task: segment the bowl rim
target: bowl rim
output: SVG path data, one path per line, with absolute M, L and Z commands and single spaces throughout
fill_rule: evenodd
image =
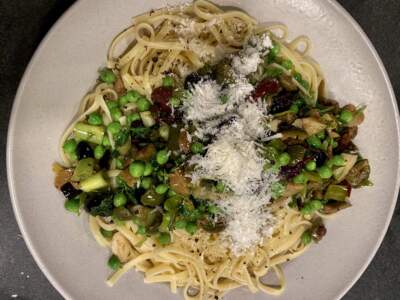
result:
M 42 272 L 53 286 L 61 295 L 64 299 L 73 299 L 69 293 L 64 289 L 62 285 L 53 275 L 46 266 L 31 240 L 20 210 L 15 188 L 14 179 L 13 153 L 14 135 L 18 109 L 21 103 L 25 87 L 37 58 L 50 39 L 69 17 L 75 13 L 79 8 L 83 1 L 81 0 L 73 3 L 61 16 L 53 25 L 39 44 L 25 70 L 17 90 L 14 100 L 8 125 L 6 152 L 6 163 L 8 187 L 13 210 L 19 228 L 29 251 Z M 358 23 L 343 6 L 335 0 L 328 0 L 327 4 L 332 6 L 335 10 L 349 22 L 361 37 L 376 60 L 390 96 L 390 101 L 394 109 L 397 137 L 400 138 L 400 120 L 399 109 L 394 91 L 389 77 L 385 67 L 380 57 L 372 43 L 366 34 Z M 341 299 L 354 285 L 365 271 L 375 256 L 384 239 L 393 216 L 399 194 L 400 182 L 400 150 L 398 154 L 398 159 L 395 191 L 392 199 L 392 203 L 384 225 L 380 233 L 379 237 L 369 255 L 356 275 L 342 290 L 338 291 L 336 299 Z

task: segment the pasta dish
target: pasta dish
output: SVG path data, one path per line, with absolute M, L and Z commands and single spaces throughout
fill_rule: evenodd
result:
M 370 168 L 368 160 L 362 157 L 353 141 L 364 118 L 365 106 L 341 105 L 325 96 L 325 80 L 319 65 L 310 58 L 311 41 L 304 35 L 289 41 L 287 28 L 280 24 L 264 26 L 239 9 L 224 9 L 204 0 L 198 0 L 194 3 L 152 11 L 133 18 L 132 25 L 116 36 L 109 47 L 106 64 L 100 71 L 97 83 L 82 101 L 76 116 L 61 137 L 59 150 L 62 163 L 54 163 L 55 185 L 66 197 L 65 208 L 72 213 L 88 212 L 91 231 L 97 242 L 112 251 L 108 264 L 113 271 L 106 283 L 112 287 L 128 270 L 135 269 L 143 273 L 145 283 L 167 283 L 174 294 L 181 288 L 184 299 L 219 299 L 234 288 L 245 287 L 250 291 L 278 295 L 285 290 L 285 279 L 281 265 L 301 255 L 326 235 L 325 219 L 351 205 L 349 199 L 352 189 L 370 185 Z M 266 276 L 272 273 L 276 279 L 270 282 Z

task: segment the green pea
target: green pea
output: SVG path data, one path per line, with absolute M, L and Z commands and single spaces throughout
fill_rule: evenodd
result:
M 162 184 L 158 185 L 155 189 L 156 193 L 161 194 L 163 194 L 167 192 L 169 188 L 167 184 Z
M 281 154 L 280 154 L 278 158 L 278 161 L 279 165 L 284 166 L 288 165 L 290 162 L 291 158 L 289 154 L 285 152 Z
M 322 166 L 318 171 L 319 174 L 322 179 L 329 179 L 332 175 L 332 170 L 327 166 Z
M 325 139 L 325 131 L 320 131 L 319 134 L 318 132 L 316 136 L 320 139 L 322 140 Z
M 70 154 L 75 152 L 76 151 L 77 143 L 74 139 L 70 139 L 68 140 L 64 143 L 63 148 L 64 152 Z
M 75 198 L 67 200 L 64 205 L 65 209 L 70 212 L 77 214 L 79 213 L 80 205 L 80 199 L 79 197 L 75 197 Z
M 264 75 L 267 77 L 275 78 L 281 76 L 283 74 L 283 70 L 279 68 L 273 67 L 269 67 L 265 70 Z
M 167 76 L 163 78 L 162 81 L 162 85 L 165 87 L 172 87 L 174 85 L 174 81 L 173 77 L 169 76 Z
M 141 187 L 147 190 L 148 189 L 152 186 L 153 182 L 151 177 L 146 177 L 142 179 L 141 182 Z
M 151 175 L 153 171 L 153 167 L 151 163 L 149 162 L 148 161 L 145 165 L 144 172 L 143 171 L 143 176 L 147 176 Z
M 292 61 L 288 59 L 284 60 L 283 60 L 281 65 L 286 69 L 288 70 L 292 69 L 293 65 Z
M 127 196 L 126 198 L 125 194 L 120 192 L 120 193 L 115 194 L 113 199 L 113 203 L 115 207 L 119 207 L 124 206 L 127 202 Z
M 299 174 L 293 178 L 293 182 L 297 184 L 302 184 L 306 183 L 308 178 L 307 177 L 304 173 L 301 173 Z
M 145 166 L 143 162 L 139 161 L 134 161 L 136 162 L 131 163 L 129 167 L 129 172 L 132 177 L 138 178 L 144 175 Z
M 167 194 L 169 198 L 170 197 L 177 195 L 177 193 L 171 189 L 169 189 Z
M 209 206 L 208 204 L 208 212 L 212 214 L 216 214 L 220 212 L 221 211 L 219 207 L 215 205 L 210 204 Z
M 271 189 L 272 195 L 274 199 L 276 199 L 283 195 L 283 194 L 285 190 L 285 185 L 279 182 L 276 182 L 272 184 Z
M 292 104 L 289 109 L 289 112 L 291 112 L 295 114 L 297 114 L 299 112 L 299 108 L 296 104 Z
M 189 234 L 193 235 L 197 230 L 197 224 L 193 222 L 189 222 L 188 224 L 187 222 L 185 229 Z
M 109 100 L 111 101 L 107 101 L 106 104 L 109 109 L 110 110 L 114 108 L 118 108 L 119 105 L 117 101 L 115 101 Z
M 143 225 L 139 225 L 137 230 L 136 233 L 141 235 L 145 235 L 146 233 L 146 227 Z
M 151 103 L 144 97 L 140 97 L 137 102 L 137 107 L 140 113 L 141 112 L 148 111 L 150 109 L 151 105 Z
M 229 98 L 227 94 L 224 94 L 220 96 L 220 100 L 222 104 L 226 104 L 228 102 Z
M 141 119 L 140 114 L 138 113 L 132 113 L 128 115 L 127 116 L 127 121 L 128 125 L 131 125 L 132 123 L 133 122 Z
M 132 103 L 136 103 L 137 101 L 141 96 L 142 95 L 138 94 L 140 93 L 134 90 L 130 90 L 132 91 L 128 91 L 126 95 L 125 95 L 128 101 L 128 102 Z
M 171 97 L 169 101 L 170 105 L 171 105 L 175 108 L 180 106 L 181 102 L 181 101 L 178 97 L 174 96 L 172 97 Z
M 334 157 L 333 155 L 332 162 L 334 166 L 336 166 L 341 167 L 339 166 L 344 166 L 345 164 L 345 160 L 342 155 L 335 155 Z
M 115 135 L 119 133 L 122 128 L 121 124 L 119 122 L 115 121 L 111 123 L 107 126 L 107 130 L 113 135 Z
M 310 136 L 307 140 L 308 144 L 313 147 L 316 148 L 320 148 L 322 144 L 320 140 L 317 136 L 313 135 L 314 136 Z
M 300 83 L 303 79 L 302 80 L 302 76 L 299 72 L 295 72 L 293 76 L 295 80 L 299 82 Z
M 309 161 L 306 165 L 305 168 L 306 166 L 306 170 L 310 171 L 314 171 L 315 170 L 317 166 L 316 162 L 312 160 L 313 161 Z
M 216 192 L 219 193 L 223 193 L 225 190 L 225 184 L 223 182 L 219 181 L 218 181 L 215 187 L 216 188 Z
M 301 240 L 304 245 L 308 245 L 312 241 L 312 237 L 310 231 L 309 232 L 308 230 L 304 232 L 301 237 Z
M 192 153 L 197 154 L 202 153 L 204 150 L 204 145 L 201 143 L 199 142 L 195 142 L 191 144 L 191 149 Z
M 313 200 L 309 202 L 309 204 L 314 211 L 319 210 L 323 208 L 323 203 L 322 205 L 321 201 L 317 200 Z
M 111 84 L 115 82 L 117 78 L 116 76 L 111 69 L 105 68 L 100 71 L 100 80 L 106 83 L 107 83 Z
M 352 112 L 351 112 L 347 110 L 342 110 L 339 116 L 339 120 L 346 124 L 351 122 L 353 120 L 353 116 Z
M 159 241 L 161 245 L 166 245 L 171 243 L 171 237 L 169 233 L 167 233 L 163 232 L 162 234 L 161 232 L 158 238 L 158 242 Z
M 109 258 L 108 262 L 108 266 L 113 270 L 119 270 L 117 269 L 121 268 L 122 263 L 120 261 L 118 257 L 114 255 L 113 255 Z
M 185 229 L 187 224 L 188 223 L 184 220 L 178 220 L 177 222 L 176 220 L 175 227 L 177 229 Z
M 305 203 L 305 204 L 301 209 L 301 213 L 305 215 L 310 215 L 314 212 L 313 207 L 309 204 L 311 203 Z
M 128 98 L 126 95 L 121 96 L 118 100 L 119 106 L 122 107 L 129 103 Z
M 99 160 L 100 159 L 104 156 L 105 152 L 105 147 L 102 145 L 97 145 L 94 150 L 94 154 L 95 158 Z
M 103 236 L 107 238 L 112 238 L 112 237 L 114 233 L 113 231 L 109 231 L 102 228 L 101 227 L 100 231 Z
M 120 109 L 118 108 L 114 108 L 110 110 L 111 115 L 113 120 L 116 121 L 117 121 L 122 117 L 122 113 Z
M 169 155 L 170 155 L 169 151 L 164 149 L 165 150 L 162 150 L 158 151 L 156 156 L 156 160 L 159 165 L 163 165 L 167 163 L 169 159 Z
M 92 125 L 101 125 L 103 122 L 102 117 L 99 113 L 95 112 L 94 112 L 90 114 L 89 113 L 88 119 L 88 123 Z

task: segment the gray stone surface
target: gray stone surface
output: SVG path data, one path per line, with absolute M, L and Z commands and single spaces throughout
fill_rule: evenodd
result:
M 12 211 L 6 180 L 5 151 L 7 126 L 11 108 L 17 87 L 25 68 L 40 41 L 55 21 L 74 1 L 70 0 L 0 0 L 0 159 L 0 269 L 0 299 L 11 299 L 11 295 L 18 294 L 18 299 L 62 299 L 41 272 L 29 253 L 21 236 Z M 389 73 L 396 94 L 400 99 L 400 0 L 340 0 L 340 2 L 360 24 L 372 41 L 381 57 Z M 400 257 L 400 238 L 397 234 L 400 230 L 400 208 L 397 206 L 391 225 L 383 243 L 373 261 L 361 278 L 343 299 L 349 300 L 358 299 L 368 300 L 377 299 L 400 299 L 400 266 L 398 261 Z

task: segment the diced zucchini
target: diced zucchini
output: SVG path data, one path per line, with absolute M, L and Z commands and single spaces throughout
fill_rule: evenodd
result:
M 89 177 L 94 173 L 94 168 L 95 162 L 94 158 L 87 158 L 80 160 L 77 165 L 71 178 L 72 181 L 80 181 L 84 180 Z
M 91 125 L 84 123 L 80 122 L 75 125 L 74 129 L 74 133 L 75 139 L 79 140 L 83 140 L 89 142 L 97 144 L 101 144 L 104 136 L 105 130 L 103 126 L 99 126 Z
M 84 191 L 85 192 L 90 192 L 103 188 L 107 187 L 108 185 L 107 181 L 104 178 L 102 173 L 100 172 L 99 172 L 80 182 L 80 189 Z
M 143 111 L 145 112 L 140 112 L 140 116 L 145 127 L 150 127 L 156 124 L 155 120 L 152 115 L 150 111 Z
M 327 200 L 345 201 L 348 195 L 348 191 L 346 187 L 339 185 L 329 185 L 324 196 L 324 199 Z

